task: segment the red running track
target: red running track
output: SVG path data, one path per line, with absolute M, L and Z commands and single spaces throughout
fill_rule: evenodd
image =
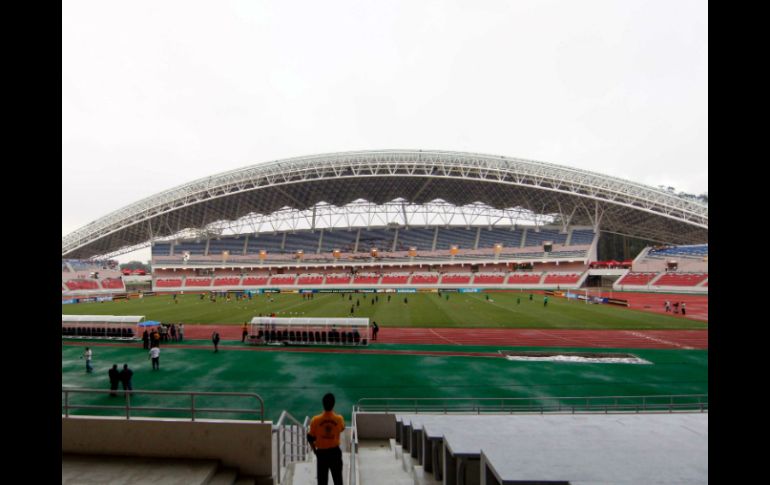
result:
M 610 293 L 602 293 L 602 297 L 611 297 L 628 300 L 630 308 L 643 311 L 665 314 L 664 307 L 664 301 L 686 303 L 686 318 L 708 322 L 708 295 L 699 295 L 652 293 L 617 292 Z M 681 314 L 676 315 L 672 313 L 667 313 L 668 315 L 681 317 Z
M 430 328 L 398 328 L 380 327 L 378 343 L 406 344 L 476 345 L 505 346 L 548 347 L 623 348 L 680 349 L 708 349 L 708 330 L 554 330 L 550 329 Z M 199 325 L 187 324 L 185 328 L 185 339 L 209 339 L 214 331 L 218 331 L 223 340 L 241 340 L 241 327 L 237 325 Z

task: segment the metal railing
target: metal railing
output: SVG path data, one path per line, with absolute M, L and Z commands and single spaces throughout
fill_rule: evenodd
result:
M 276 468 L 274 472 L 276 483 L 280 484 L 287 470 L 288 465 L 294 462 L 306 460 L 310 451 L 310 447 L 307 441 L 308 417 L 301 423 L 284 409 L 275 425 L 273 425 L 272 432 L 276 437 Z
M 371 412 L 434 413 L 448 414 L 453 413 L 473 414 L 554 413 L 625 413 L 689 411 L 708 412 L 708 394 L 695 394 L 690 395 L 609 396 L 573 397 L 493 398 L 361 398 L 354 406 L 354 412 Z
M 177 391 L 160 391 L 146 390 L 116 391 L 96 389 L 62 388 L 63 401 L 62 406 L 62 415 L 69 418 L 72 410 L 118 410 L 128 419 L 139 417 L 136 412 L 164 412 L 189 414 L 189 418 L 194 421 L 201 418 L 200 413 L 244 414 L 257 416 L 259 421 L 264 421 L 264 401 L 258 394 L 252 393 L 217 392 Z M 200 400 L 196 405 L 196 399 L 202 397 L 229 397 L 252 398 L 256 400 L 258 406 L 247 408 L 200 407 Z M 182 407 L 177 406 L 137 405 L 134 398 L 141 395 L 160 396 L 179 398 L 189 397 L 189 405 Z M 120 404 L 73 404 L 70 396 L 83 394 L 104 395 L 113 394 L 124 401 Z M 144 417 L 149 417 L 145 413 Z
M 356 422 L 356 416 L 353 412 L 352 419 L 352 423 L 350 437 L 350 452 L 349 459 L 348 482 L 347 480 L 348 485 L 358 485 L 358 478 L 356 458 L 358 447 L 358 440 Z

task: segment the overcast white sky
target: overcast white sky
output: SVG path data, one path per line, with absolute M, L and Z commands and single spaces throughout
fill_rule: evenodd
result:
M 655 186 L 662 185 L 697 194 L 708 191 L 708 14 L 706 1 L 615 1 L 415 0 L 382 2 L 340 1 L 155 1 L 113 2 L 76 0 L 62 3 L 62 235 L 141 198 L 213 173 L 283 158 L 349 150 L 412 148 L 469 151 L 544 161 L 586 169 Z M 149 251 L 136 257 L 149 259 Z

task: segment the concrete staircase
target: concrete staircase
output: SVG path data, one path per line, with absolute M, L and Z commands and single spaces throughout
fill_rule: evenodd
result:
M 288 485 L 317 485 L 316 468 L 316 458 L 314 454 L 310 454 L 311 458 L 306 461 L 300 461 L 289 464 L 287 468 L 286 474 L 281 483 Z M 350 466 L 350 453 L 343 452 L 343 468 L 342 472 L 344 485 L 348 485 L 348 478 Z M 330 475 L 328 484 L 334 484 Z
M 358 485 L 437 485 L 441 483 L 434 480 L 432 475 L 424 472 L 422 468 L 409 453 L 404 453 L 401 446 L 392 440 L 364 440 L 359 442 L 358 452 L 356 457 L 359 480 Z M 286 475 L 282 483 L 288 485 L 317 485 L 315 455 L 311 460 L 289 464 Z M 348 485 L 350 453 L 343 453 L 343 484 Z
M 440 483 L 434 480 L 433 476 L 429 473 L 424 472 L 423 467 L 408 453 L 404 453 L 402 447 L 396 443 L 395 438 L 388 441 L 382 440 L 365 440 L 359 442 L 358 462 L 360 481 L 360 485 L 436 485 Z
M 221 467 L 218 460 L 197 460 L 91 455 L 62 454 L 62 485 L 100 484 L 105 485 L 130 483 L 134 484 L 149 483 L 163 485 L 257 485 L 258 483 L 254 478 L 240 477 L 237 470 L 233 468 Z

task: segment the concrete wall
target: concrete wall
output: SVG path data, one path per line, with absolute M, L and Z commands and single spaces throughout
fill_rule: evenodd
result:
M 385 439 L 396 438 L 396 420 L 394 414 L 384 413 L 357 413 L 355 417 L 358 439 Z
M 204 459 L 219 459 L 223 466 L 239 468 L 241 474 L 267 478 L 272 475 L 272 423 L 222 420 L 211 420 L 191 421 L 167 419 L 146 419 L 137 418 L 129 420 L 113 417 L 62 417 L 62 453 Z

